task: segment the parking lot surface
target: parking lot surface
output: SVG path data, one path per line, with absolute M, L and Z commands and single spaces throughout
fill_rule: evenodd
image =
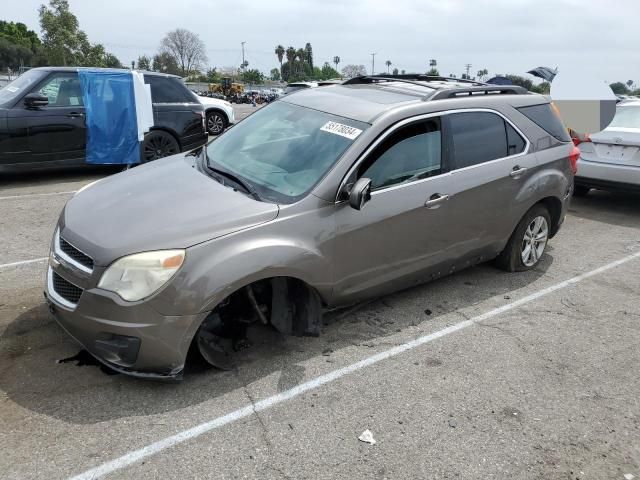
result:
M 550 244 L 541 264 L 531 272 L 508 274 L 485 264 L 425 285 L 326 315 L 323 334 L 318 338 L 285 338 L 268 331 L 245 353 L 236 371 L 196 370 L 188 371 L 182 384 L 156 383 L 110 374 L 85 357 L 49 315 L 42 294 L 49 243 L 60 210 L 77 188 L 114 171 L 78 170 L 0 178 L 0 419 L 0 478 L 93 478 L 366 478 L 627 479 L 640 476 L 640 196 L 596 192 L 574 201 L 561 232 Z M 377 442 L 373 445 L 357 440 L 367 428 Z M 236 106 L 240 117 L 255 110 L 251 105 Z

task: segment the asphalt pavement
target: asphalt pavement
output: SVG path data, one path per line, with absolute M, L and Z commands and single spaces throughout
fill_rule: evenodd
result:
M 327 315 L 320 338 L 286 338 L 264 330 L 263 342 L 248 350 L 236 371 L 192 370 L 180 384 L 163 384 L 109 374 L 79 353 L 80 349 L 55 323 L 44 304 L 42 292 L 49 242 L 60 210 L 76 189 L 112 171 L 79 171 L 0 177 L 0 398 L 0 479 L 126 478 L 395 479 L 640 479 L 640 196 L 594 192 L 584 199 L 574 199 L 562 231 L 553 239 L 539 266 L 531 272 L 508 274 L 484 264 L 437 281 Z M 357 438 L 368 429 L 377 443 L 371 445 Z M 243 105 L 241 115 L 254 109 Z

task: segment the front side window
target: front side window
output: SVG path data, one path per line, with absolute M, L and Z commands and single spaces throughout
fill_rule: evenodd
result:
M 400 128 L 388 136 L 363 163 L 358 170 L 358 177 L 371 178 L 373 190 L 406 183 L 440 174 L 442 170 L 442 147 L 440 121 L 436 117 Z
M 279 203 L 292 203 L 307 194 L 323 177 L 353 142 L 369 125 L 365 123 L 319 111 L 279 101 L 257 111 L 210 143 L 206 149 L 207 161 L 211 167 L 227 170 L 250 185 L 262 199 Z
M 69 73 L 52 74 L 38 90 L 39 93 L 48 97 L 50 107 L 62 107 L 83 106 L 82 93 L 80 83 L 77 74 Z
M 27 71 L 7 85 L 0 89 L 0 105 L 10 105 L 26 93 L 32 88 L 47 74 L 43 71 L 34 69 Z
M 448 119 L 452 141 L 452 151 L 454 167 L 458 169 L 475 165 L 521 153 L 525 150 L 526 141 L 514 128 L 499 115 L 489 112 L 463 112 L 449 115 Z

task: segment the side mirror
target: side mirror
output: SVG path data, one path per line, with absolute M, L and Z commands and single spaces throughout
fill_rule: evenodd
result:
M 24 98 L 24 103 L 27 107 L 32 108 L 36 108 L 43 107 L 47 106 L 49 102 L 48 97 L 39 93 L 29 93 Z
M 371 179 L 365 178 L 359 178 L 353 186 L 349 194 L 349 203 L 351 207 L 357 210 L 361 210 L 366 203 L 370 200 L 371 196 L 371 186 L 372 182 Z

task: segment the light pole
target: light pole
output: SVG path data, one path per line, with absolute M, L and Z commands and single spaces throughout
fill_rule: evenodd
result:
M 377 55 L 377 53 L 371 53 L 372 59 L 372 66 L 371 75 L 374 75 L 375 73 L 375 68 L 374 70 L 375 62 L 375 55 Z
M 245 63 L 245 59 L 244 46 L 246 42 L 247 41 L 243 41 L 241 42 L 242 50 L 242 65 L 243 73 L 245 68 L 246 67 Z

